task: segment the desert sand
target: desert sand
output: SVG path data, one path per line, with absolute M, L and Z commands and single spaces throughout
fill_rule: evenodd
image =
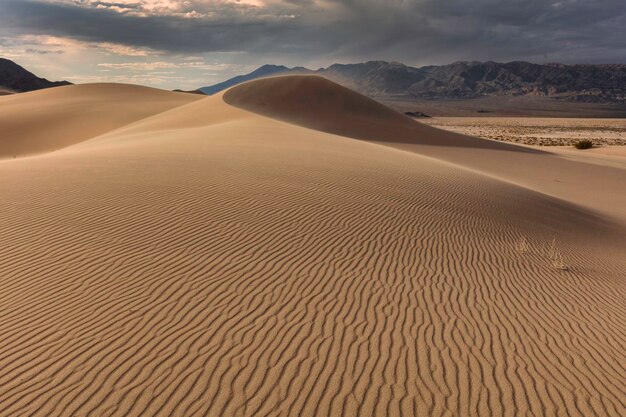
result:
M 575 119 L 579 118 L 610 119 L 617 119 L 626 117 L 626 103 L 595 103 L 563 100 L 552 97 L 529 95 L 505 95 L 503 96 L 485 96 L 468 99 L 445 99 L 403 98 L 388 96 L 378 96 L 379 100 L 402 113 L 409 111 L 419 111 L 433 117 L 469 119 L 498 118 L 532 118 L 543 119 L 566 118 Z
M 597 146 L 613 147 L 626 145 L 626 119 L 586 118 L 548 118 L 526 117 L 438 117 L 434 118 L 426 118 L 419 120 L 423 123 L 440 128 L 464 134 L 490 139 L 540 146 L 570 146 L 581 140 L 592 140 Z
M 175 93 L 137 86 L 103 83 L 41 90 L 4 97 L 0 102 L 0 159 L 27 156 L 55 150 L 86 140 L 147 117 L 198 99 L 199 97 L 182 93 Z
M 5 158 L 0 165 L 0 416 L 626 416 L 626 195 L 626 171 L 618 167 L 444 131 L 418 123 L 375 102 L 316 76 L 287 76 L 249 82 L 208 98 L 123 85 L 78 85 L 0 98 L 0 145 Z M 54 106 L 57 97 L 76 106 Z

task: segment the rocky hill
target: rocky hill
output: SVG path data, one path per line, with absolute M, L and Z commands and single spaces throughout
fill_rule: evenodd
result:
M 236 77 L 219 84 L 200 89 L 208 94 L 212 94 L 244 81 L 280 73 L 305 73 L 318 74 L 370 96 L 388 96 L 427 99 L 461 99 L 491 96 L 543 96 L 569 101 L 603 103 L 626 103 L 626 64 L 594 65 L 535 64 L 521 61 L 507 63 L 485 62 L 461 62 L 440 66 L 412 67 L 396 62 L 370 61 L 357 64 L 334 64 L 328 67 L 315 70 L 266 65 L 249 74 Z
M 44 78 L 40 78 L 25 69 L 11 60 L 0 58 L 0 91 L 3 91 L 7 93 L 14 92 L 24 92 L 59 86 L 72 84 L 67 81 L 52 82 Z
M 198 88 L 198 90 L 207 95 L 211 95 L 243 82 L 276 74 L 292 70 L 292 69 L 284 66 L 270 65 L 263 65 L 251 73 L 234 77 L 225 81 L 211 86 Z
M 530 95 L 546 96 L 575 101 L 600 102 L 620 102 L 626 100 L 626 65 L 577 65 L 547 64 L 541 65 L 524 62 L 499 63 L 491 62 L 461 62 L 448 65 L 423 69 L 429 74 L 423 79 L 413 84 L 408 90 L 408 94 L 415 97 L 436 98 L 473 98 L 483 96 L 507 95 L 511 96 Z

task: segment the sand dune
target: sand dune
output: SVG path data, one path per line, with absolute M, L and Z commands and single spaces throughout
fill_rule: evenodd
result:
M 85 84 L 42 90 L 0 98 L 0 159 L 18 157 L 43 153 L 60 149 L 91 138 L 144 118 L 198 99 L 195 95 L 170 92 L 144 87 L 119 84 Z
M 40 157 L 0 161 L 0 355 L 0 415 L 10 416 L 328 416 L 621 416 L 626 414 L 626 374 L 625 223 L 613 219 L 614 209 L 592 211 L 570 202 L 504 180 L 453 160 L 455 149 L 481 153 L 488 168 L 493 158 L 542 157 L 561 176 L 558 156 L 492 148 L 493 144 L 453 145 L 462 137 L 437 131 L 438 138 L 453 143 L 434 145 L 428 136 L 402 137 L 403 151 L 390 136 L 357 140 L 287 123 L 292 106 L 298 106 L 310 80 L 292 76 L 271 81 L 285 106 L 266 96 L 267 118 L 226 104 L 221 96 L 212 96 L 156 114 L 99 137 Z M 330 112 L 312 105 L 297 123 L 329 131 L 363 132 L 354 104 L 338 105 Z M 374 130 L 385 123 L 399 131 L 433 132 L 364 100 Z M 223 98 L 231 104 L 261 112 L 247 94 L 266 80 L 231 89 Z M 326 86 L 340 104 L 360 98 L 332 85 Z M 581 169 L 604 168 L 580 162 Z
M 551 152 L 494 141 L 486 140 L 433 128 L 386 108 L 370 99 L 348 90 L 320 77 L 310 76 L 290 76 L 259 80 L 234 87 L 225 93 L 224 98 L 227 103 L 276 119 L 348 137 L 367 140 L 446 161 L 568 201 L 611 216 L 622 221 L 626 221 L 626 193 L 617 191 L 626 188 L 626 179 L 623 172 L 608 161 L 604 166 L 586 164 L 582 161 L 555 157 Z
M 524 149 L 506 144 L 482 140 L 468 136 L 453 134 L 419 123 L 373 100 L 319 76 L 280 76 L 257 80 L 238 85 L 225 92 L 223 96 L 226 103 L 260 114 L 317 130 L 344 136 L 383 142 L 431 145 L 505 149 L 515 151 L 525 151 Z

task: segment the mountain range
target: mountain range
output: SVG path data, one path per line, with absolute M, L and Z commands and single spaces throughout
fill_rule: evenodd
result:
M 264 65 L 249 73 L 237 76 L 216 84 L 193 91 L 211 95 L 246 81 L 281 74 L 317 74 L 369 96 L 383 100 L 413 101 L 418 100 L 426 101 L 508 97 L 513 98 L 527 97 L 550 98 L 577 103 L 626 105 L 626 64 L 587 64 L 583 65 L 537 64 L 519 61 L 506 63 L 486 62 L 460 62 L 438 66 L 413 67 L 396 62 L 370 61 L 364 63 L 350 64 L 335 64 L 315 70 L 299 67 L 290 68 L 282 65 Z M 72 84 L 67 81 L 51 81 L 37 76 L 10 60 L 0 58 L 0 95 Z
M 237 76 L 217 84 L 198 89 L 206 94 L 213 94 L 245 81 L 280 74 L 317 74 L 367 95 L 375 97 L 391 97 L 411 99 L 464 99 L 491 96 L 541 96 L 570 101 L 596 103 L 626 103 L 626 64 L 575 65 L 553 64 L 535 64 L 521 61 L 505 63 L 490 62 L 457 62 L 450 65 L 414 67 L 395 62 L 370 61 L 356 64 L 334 64 L 326 68 L 312 70 L 301 67 L 291 68 L 275 65 L 265 65 L 248 74 Z
M 44 78 L 40 78 L 9 59 L 0 58 L 0 94 L 7 94 L 19 92 L 24 92 L 65 85 L 70 85 L 71 83 L 67 81 L 61 81 L 53 82 Z

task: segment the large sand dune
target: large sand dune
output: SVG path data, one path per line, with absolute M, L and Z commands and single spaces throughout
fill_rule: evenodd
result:
M 292 77 L 268 78 L 237 86 L 224 93 L 225 102 L 270 117 L 307 127 L 353 138 L 368 140 L 457 164 L 505 180 L 597 210 L 626 221 L 626 193 L 620 191 L 626 186 L 623 170 L 617 169 L 611 164 L 592 167 L 587 164 L 556 157 L 552 153 L 495 141 L 490 141 L 437 129 L 417 122 L 393 111 L 372 100 L 337 85 L 321 77 Z
M 39 157 L 0 161 L 0 415 L 5 416 L 617 416 L 626 415 L 626 306 L 624 302 L 626 267 L 626 228 L 624 208 L 610 207 L 612 191 L 588 190 L 590 198 L 604 201 L 581 203 L 582 193 L 543 186 L 532 175 L 503 170 L 496 158 L 523 163 L 557 177 L 570 178 L 562 169 L 573 166 L 593 176 L 598 189 L 607 178 L 624 187 L 626 178 L 601 165 L 570 161 L 551 154 L 528 152 L 510 145 L 481 141 L 421 126 L 344 89 L 307 77 L 288 77 L 271 80 L 278 99 L 268 92 L 258 105 L 266 80 L 255 81 L 225 92 L 225 101 L 263 116 L 229 105 L 218 95 L 165 109 L 73 146 Z M 300 98 L 324 92 L 309 108 Z M 469 153 L 467 164 L 456 155 L 464 150 Z M 355 107 L 369 113 L 361 119 Z M 394 140 L 393 132 L 407 134 Z
M 201 98 L 190 94 L 175 93 L 144 87 L 119 84 L 85 84 L 40 90 L 22 94 L 17 94 L 0 99 L 0 159 L 19 157 L 38 154 L 56 150 L 94 137 L 147 117 Z

